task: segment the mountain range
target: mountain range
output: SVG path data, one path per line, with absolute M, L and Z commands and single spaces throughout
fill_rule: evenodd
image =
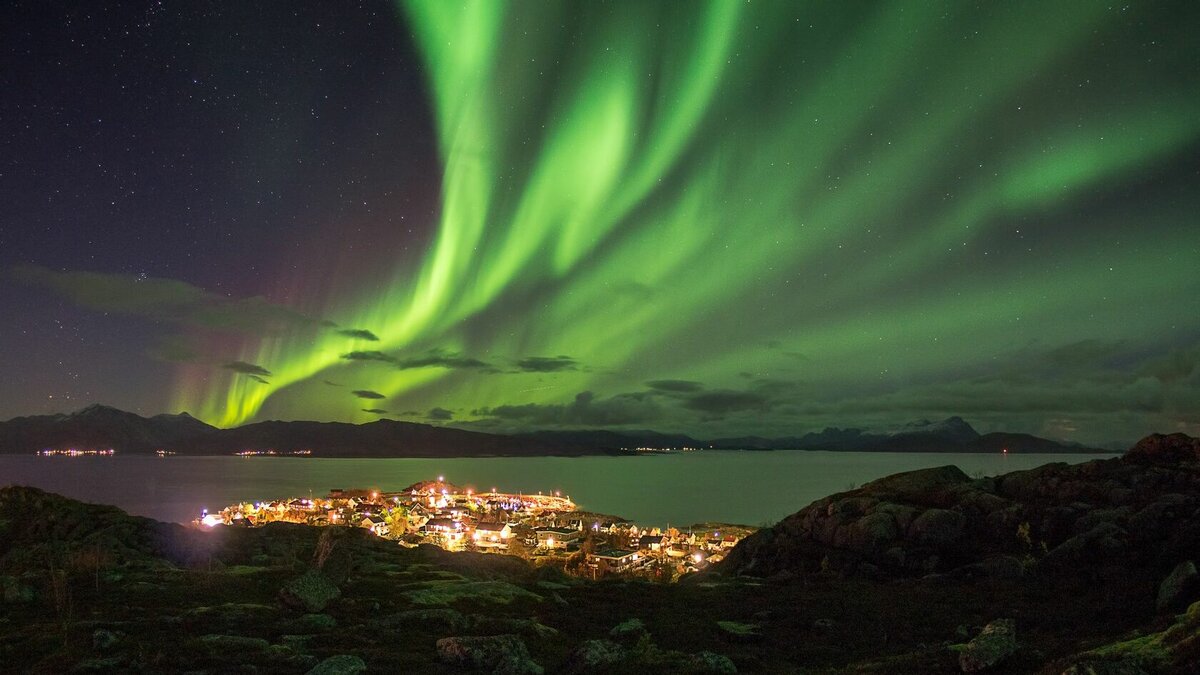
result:
M 315 456 L 360 457 L 527 456 L 609 454 L 633 451 L 639 448 L 660 449 L 685 448 L 756 450 L 796 449 L 840 451 L 1050 453 L 1063 452 L 1098 452 L 1093 448 L 1063 443 L 1026 434 L 998 432 L 980 434 L 959 416 L 936 422 L 922 420 L 885 432 L 832 428 L 795 437 L 769 438 L 755 436 L 702 440 L 680 434 L 665 434 L 653 431 L 557 430 L 504 435 L 384 419 L 364 424 L 303 421 L 265 421 L 228 429 L 215 428 L 185 413 L 147 417 L 101 405 L 92 405 L 73 413 L 19 417 L 0 423 L 0 454 L 34 453 L 46 449 L 112 449 L 125 454 L 152 454 L 160 449 L 183 455 L 221 455 L 247 451 L 274 450 L 283 453 L 308 450 Z

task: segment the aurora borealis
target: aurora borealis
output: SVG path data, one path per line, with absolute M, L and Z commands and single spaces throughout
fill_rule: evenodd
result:
M 650 428 L 705 436 L 798 434 L 828 426 L 889 426 L 922 417 L 964 416 L 982 430 L 1015 430 L 1090 442 L 1125 440 L 1153 430 L 1200 432 L 1200 50 L 1191 34 L 1200 17 L 1196 3 L 1070 3 L 520 2 L 436 0 L 323 8 L 298 2 L 287 11 L 156 6 L 119 16 L 37 4 L 10 9 L 7 90 L 1 200 L 13 205 L 0 228 L 7 381 L 0 416 L 55 411 L 98 399 L 151 413 L 184 410 L 222 427 L 266 418 L 365 421 L 386 417 L 503 431 L 546 428 Z M 70 49 L 57 64 L 39 50 L 54 37 L 72 48 L 116 51 L 84 68 Z M 66 87 L 87 75 L 112 87 L 82 98 Z

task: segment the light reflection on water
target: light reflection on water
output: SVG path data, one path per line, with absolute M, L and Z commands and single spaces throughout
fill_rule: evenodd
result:
M 863 452 L 783 451 L 766 452 L 705 451 L 633 457 L 520 457 L 429 459 L 338 459 L 266 457 L 154 457 L 130 456 L 73 458 L 0 455 L 0 484 L 31 485 L 86 501 L 116 505 L 134 514 L 181 522 L 191 521 L 204 508 L 214 510 L 236 502 L 326 494 L 330 488 L 372 488 L 394 490 L 442 475 L 451 483 L 486 490 L 535 492 L 561 490 L 584 509 L 623 516 L 645 524 L 687 524 L 710 521 L 759 525 L 776 521 L 815 500 L 889 474 L 955 463 L 969 475 L 993 475 L 1054 462 L 1076 463 L 1115 455 L 1047 454 L 874 453 Z

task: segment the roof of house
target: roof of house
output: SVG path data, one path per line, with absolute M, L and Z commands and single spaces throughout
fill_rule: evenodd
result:
M 639 538 L 639 543 L 643 545 L 656 544 L 661 544 L 664 538 L 660 535 L 644 535 Z
M 618 549 L 604 549 L 593 554 L 593 557 L 611 559 L 615 560 L 635 555 L 637 552 Z
M 476 530 L 493 531 L 502 531 L 507 525 L 507 523 L 497 522 L 479 522 L 476 526 Z
M 549 527 L 540 527 L 536 529 L 536 533 L 548 533 L 564 535 L 569 534 L 578 534 L 578 530 L 569 528 Z

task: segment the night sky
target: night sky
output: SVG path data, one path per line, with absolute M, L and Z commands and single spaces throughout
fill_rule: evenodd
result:
M 769 2 L 271 2 L 54 3 L 37 0 L 0 7 L 0 417 L 75 410 L 95 401 L 145 414 L 186 411 L 220 427 L 267 419 L 369 420 L 385 417 L 488 430 L 600 427 L 681 431 L 701 436 L 798 434 L 832 425 L 881 427 L 960 414 L 982 431 L 1011 430 L 1092 443 L 1129 440 L 1150 431 L 1200 432 L 1200 41 L 1200 2 L 1002 2 L 825 3 Z

